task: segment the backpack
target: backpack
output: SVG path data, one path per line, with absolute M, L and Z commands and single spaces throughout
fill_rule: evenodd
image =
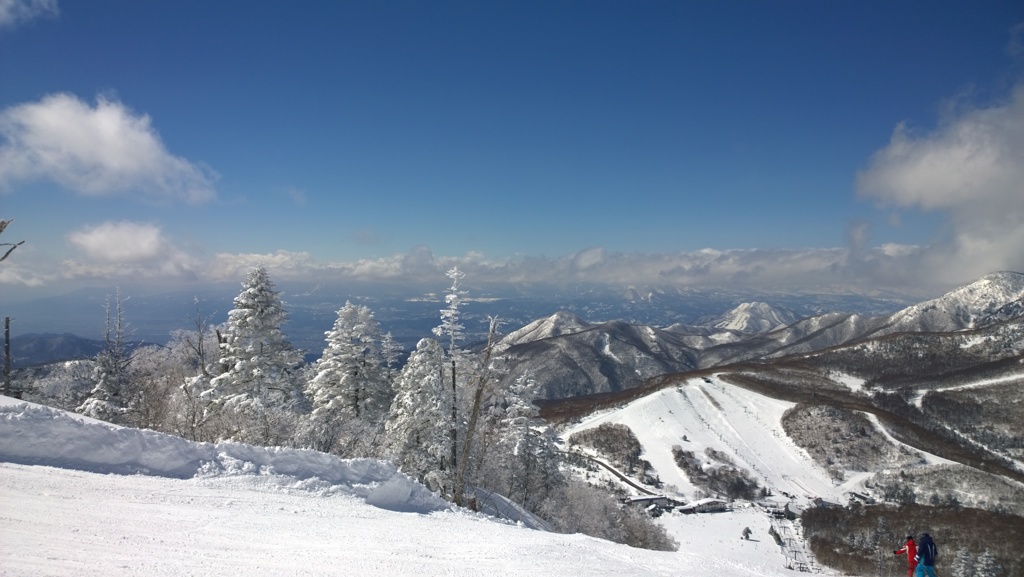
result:
M 929 535 L 925 534 L 918 545 L 918 557 L 923 565 L 929 566 L 933 566 L 937 557 L 937 548 L 934 542 Z

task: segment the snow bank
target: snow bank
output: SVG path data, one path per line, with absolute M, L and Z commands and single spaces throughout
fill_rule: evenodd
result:
M 222 575 L 226 577 L 357 575 L 364 577 L 411 575 L 427 577 L 561 577 L 567 575 L 622 577 L 780 577 L 794 573 L 783 568 L 784 556 L 767 535 L 768 519 L 753 509 L 721 515 L 664 515 L 660 518 L 682 545 L 679 552 L 645 551 L 580 535 L 561 535 L 524 528 L 543 522 L 524 515 L 516 524 L 490 522 L 486 516 L 451 507 L 387 463 L 374 460 L 344 460 L 308 451 L 190 442 L 171 436 L 116 426 L 61 411 L 0 397 L 0 502 L 5 503 L 0 533 L 0 575 L 181 577 L 187 575 Z M 515 508 L 507 499 L 474 492 L 483 508 Z M 754 539 L 740 540 L 743 527 L 753 530 Z
M 399 471 L 389 462 L 371 459 L 343 459 L 316 451 L 259 447 L 235 443 L 198 443 L 162 433 L 117 426 L 39 405 L 2 398 L 0 405 L 0 461 L 29 465 L 41 465 L 99 473 L 136 474 L 182 479 L 226 475 L 283 475 L 302 481 L 315 479 L 337 486 L 379 508 L 407 512 L 429 512 L 449 508 L 448 503 Z

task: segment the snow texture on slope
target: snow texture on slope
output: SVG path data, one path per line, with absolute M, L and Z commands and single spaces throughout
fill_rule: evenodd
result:
M 316 479 L 334 485 L 342 485 L 374 506 L 399 511 L 427 512 L 448 508 L 448 503 L 400 472 L 389 462 L 370 459 L 347 460 L 323 453 L 307 450 L 259 447 L 235 443 L 196 443 L 168 434 L 117 426 L 31 403 L 14 403 L 4 396 L 4 403 L 0 404 L 0 461 L 30 465 L 42 465 L 100 473 L 139 474 L 182 479 L 203 475 L 252 473 L 285 475 L 300 480 Z
M 769 577 L 794 574 L 783 568 L 784 558 L 767 533 L 768 523 L 762 514 L 752 509 L 722 516 L 672 516 L 665 524 L 684 546 L 677 552 L 644 551 L 580 535 L 560 535 L 497 522 L 478 514 L 452 508 L 394 470 L 390 464 L 371 460 L 348 461 L 304 451 L 186 442 L 148 431 L 125 429 L 0 396 L 0 502 L 4 503 L 0 533 L 0 574 L 12 576 L 75 576 L 86 575 L 163 577 L 193 575 L 246 576 L 347 576 L 562 577 L 566 575 L 630 577 L 678 576 Z M 755 532 L 750 542 L 739 539 L 744 525 Z M 181 479 L 198 462 L 193 478 Z M 94 471 L 132 473 L 149 474 L 98 474 Z

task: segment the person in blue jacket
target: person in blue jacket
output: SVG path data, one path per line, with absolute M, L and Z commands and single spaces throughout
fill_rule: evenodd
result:
M 917 546 L 917 551 L 916 558 L 918 561 L 916 572 L 917 577 L 936 577 L 934 570 L 934 566 L 937 556 L 937 549 L 934 542 L 928 533 L 923 533 Z

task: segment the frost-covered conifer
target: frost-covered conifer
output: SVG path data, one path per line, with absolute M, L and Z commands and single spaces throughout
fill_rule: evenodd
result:
M 211 399 L 211 409 L 235 413 L 242 420 L 233 424 L 227 435 L 235 439 L 267 443 L 284 441 L 272 430 L 280 419 L 280 411 L 302 409 L 303 405 L 301 374 L 304 354 L 292 346 L 280 329 L 288 316 L 265 268 L 260 265 L 251 271 L 244 282 L 242 291 L 234 300 L 235 309 L 230 310 L 224 340 L 220 345 L 220 362 L 225 372 L 210 381 L 211 388 L 205 393 Z
M 108 351 L 104 350 L 97 355 L 93 372 L 93 378 L 96 384 L 85 401 L 78 407 L 77 411 L 82 414 L 94 418 L 119 424 L 127 410 L 127 400 L 123 393 L 127 392 L 128 380 L 125 368 L 117 358 Z
M 130 373 L 131 357 L 125 341 L 126 324 L 124 317 L 123 301 L 118 291 L 113 309 L 108 297 L 106 304 L 105 347 L 96 357 L 93 375 L 96 384 L 86 400 L 77 408 L 78 412 L 91 417 L 111 422 L 119 423 L 124 420 L 124 415 L 129 411 L 134 400 Z
M 404 472 L 428 483 L 434 491 L 447 488 L 451 470 L 450 455 L 452 454 L 451 439 L 448 433 L 448 419 L 451 413 L 451 397 L 447 392 L 443 371 L 444 353 L 440 345 L 432 339 L 421 339 L 395 382 L 395 395 L 386 424 L 386 441 L 390 455 Z
M 372 423 L 381 421 L 387 414 L 391 398 L 391 391 L 387 376 L 381 344 L 382 336 L 371 311 L 366 307 L 347 302 L 339 311 L 332 330 L 325 333 L 327 345 L 315 367 L 315 375 L 306 388 L 313 405 L 314 420 L 357 419 Z

